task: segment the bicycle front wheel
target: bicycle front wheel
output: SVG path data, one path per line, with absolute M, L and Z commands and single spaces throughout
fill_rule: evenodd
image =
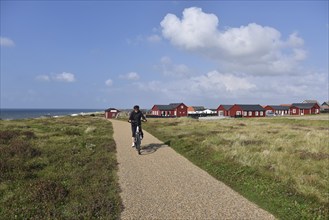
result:
M 136 138 L 135 145 L 138 152 L 140 154 L 141 141 L 140 136 L 139 134 L 136 134 Z

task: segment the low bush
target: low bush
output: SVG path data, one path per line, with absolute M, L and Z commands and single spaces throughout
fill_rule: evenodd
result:
M 55 118 L 27 120 L 0 121 L 0 219 L 118 219 L 122 208 L 119 193 L 119 187 L 116 172 L 117 168 L 115 143 L 112 136 L 113 132 L 112 125 L 107 121 L 94 117 L 65 117 L 63 118 Z

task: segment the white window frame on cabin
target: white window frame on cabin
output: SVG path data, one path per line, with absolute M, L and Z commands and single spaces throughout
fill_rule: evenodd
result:
M 293 114 L 296 114 L 296 109 L 294 107 L 293 112 Z
M 255 111 L 255 116 L 258 117 L 259 113 L 258 111 Z
M 248 114 L 249 117 L 252 116 L 252 111 L 249 111 Z
M 247 114 L 247 111 L 243 111 L 243 116 L 247 116 L 248 112 Z
M 260 111 L 260 116 L 263 116 L 263 111 Z
M 237 111 L 236 114 L 237 115 L 242 115 L 241 111 Z

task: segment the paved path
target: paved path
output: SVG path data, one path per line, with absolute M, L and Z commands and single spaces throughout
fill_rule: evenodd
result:
M 129 123 L 115 120 L 111 120 L 114 128 L 114 137 L 117 148 L 117 157 L 119 165 L 119 183 L 122 190 L 120 195 L 123 201 L 124 209 L 121 215 L 121 219 L 232 219 L 275 219 L 272 215 L 256 206 L 240 195 L 193 164 L 169 147 L 163 146 L 159 140 L 145 131 L 144 132 L 145 136 L 142 145 L 142 155 L 138 155 L 136 151 L 131 148 L 131 132 Z

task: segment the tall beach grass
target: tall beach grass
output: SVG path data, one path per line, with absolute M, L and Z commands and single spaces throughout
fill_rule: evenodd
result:
M 323 120 L 303 120 L 283 118 L 263 119 L 233 119 L 213 121 L 202 121 L 180 118 L 182 119 L 151 119 L 143 127 L 168 144 L 183 155 L 218 179 L 223 181 L 248 198 L 282 219 L 328 219 L 329 192 L 329 121 Z

